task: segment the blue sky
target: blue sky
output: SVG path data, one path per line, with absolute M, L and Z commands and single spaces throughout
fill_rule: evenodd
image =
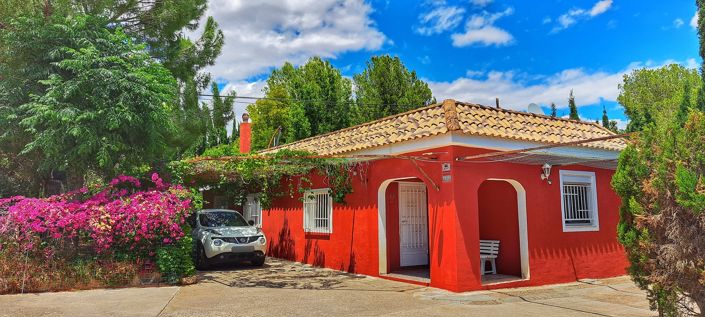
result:
M 347 76 L 360 72 L 369 56 L 380 54 L 398 55 L 407 66 L 428 82 L 438 100 L 447 98 L 492 105 L 495 97 L 499 97 L 504 107 L 523 110 L 532 102 L 546 106 L 551 102 L 557 103 L 560 113 L 564 113 L 570 89 L 574 89 L 580 112 L 585 119 L 599 119 L 604 104 L 610 117 L 625 123 L 625 118 L 616 100 L 618 85 L 623 74 L 640 67 L 657 67 L 674 61 L 692 68 L 699 64 L 694 1 L 627 1 L 623 0 L 545 1 L 462 0 L 456 1 L 388 1 L 376 0 L 258 1 L 211 0 L 208 14 L 214 16 L 225 32 L 226 44 L 223 53 L 211 71 L 218 82 L 241 95 L 258 96 L 270 70 L 288 60 L 298 65 L 315 54 L 327 58 Z

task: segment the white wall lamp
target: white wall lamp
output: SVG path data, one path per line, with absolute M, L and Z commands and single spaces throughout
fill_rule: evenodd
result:
M 541 178 L 542 180 L 546 180 L 549 185 L 553 183 L 551 181 L 549 178 L 551 171 L 552 166 L 550 164 L 546 163 L 544 163 L 542 167 L 542 171 Z

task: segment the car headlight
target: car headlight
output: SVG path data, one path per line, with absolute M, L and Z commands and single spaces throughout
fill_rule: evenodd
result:
M 263 236 L 261 236 L 258 240 L 260 244 L 264 245 L 266 242 L 266 238 Z
M 223 240 L 219 239 L 215 238 L 217 239 L 213 239 L 213 245 L 217 247 L 221 246 L 223 244 Z

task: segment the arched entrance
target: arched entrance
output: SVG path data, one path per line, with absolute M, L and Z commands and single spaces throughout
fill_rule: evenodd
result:
M 427 187 L 420 179 L 413 177 L 405 177 L 386 180 L 381 185 L 378 192 L 378 228 L 379 250 L 379 275 L 385 275 L 390 274 L 391 277 L 422 282 L 430 282 L 429 259 L 429 239 Z
M 499 252 L 495 260 L 496 264 L 496 274 L 483 274 L 483 284 L 511 281 L 519 279 L 529 279 L 528 238 L 526 214 L 526 193 L 522 185 L 513 179 L 497 179 L 491 178 L 484 181 L 478 189 L 479 240 L 499 241 Z

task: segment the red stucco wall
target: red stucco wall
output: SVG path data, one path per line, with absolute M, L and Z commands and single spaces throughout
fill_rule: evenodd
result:
M 385 194 L 386 196 L 387 224 L 387 245 L 388 269 L 390 272 L 398 270 L 400 267 L 400 248 L 393 246 L 398 246 L 400 242 L 399 231 L 399 198 L 398 191 L 399 187 L 397 182 L 393 182 L 388 187 Z
M 503 181 L 495 181 L 487 180 L 480 185 L 479 190 L 478 200 L 480 223 L 480 239 L 489 240 L 500 240 L 500 247 L 498 257 L 496 260 L 497 273 L 506 275 L 521 276 L 521 271 L 519 237 L 519 230 L 516 192 L 513 186 L 507 182 Z
M 303 232 L 303 206 L 298 191 L 274 202 L 274 208 L 263 212 L 263 228 L 269 239 L 270 255 L 331 268 L 375 276 L 379 274 L 378 237 L 378 190 L 385 181 L 395 178 L 413 177 L 423 180 L 427 187 L 429 210 L 429 237 L 431 286 L 457 291 L 485 288 L 536 285 L 574 281 L 578 279 L 606 277 L 624 274 L 627 263 L 623 250 L 616 240 L 619 199 L 609 186 L 612 171 L 576 166 L 555 167 L 552 172 L 552 186 L 540 179 L 540 166 L 505 163 L 479 163 L 455 162 L 455 157 L 483 152 L 487 150 L 451 146 L 432 150 L 440 153 L 439 162 L 418 162 L 437 186 L 439 190 L 407 160 L 391 159 L 371 162 L 366 173 L 355 175 L 353 183 L 354 193 L 348 196 L 346 205 L 335 204 L 333 212 L 333 233 L 326 235 L 310 235 Z M 512 179 L 520 183 L 526 192 L 530 280 L 496 286 L 481 286 L 479 271 L 479 241 L 481 233 L 481 221 L 486 222 L 493 218 L 479 217 L 484 201 L 493 197 L 483 196 L 480 185 L 489 178 Z M 562 232 L 558 169 L 596 171 L 600 232 Z M 381 194 L 387 198 L 387 253 L 389 269 L 398 264 L 398 226 L 398 217 L 394 213 L 395 206 L 393 185 Z M 440 161 L 452 163 L 451 182 L 442 182 Z M 323 188 L 322 179 L 315 175 L 313 188 Z M 514 260 L 504 260 L 508 266 L 500 269 L 516 270 Z M 505 229 L 510 227 L 516 219 L 507 217 Z M 512 251 L 513 246 L 507 245 L 507 252 Z

